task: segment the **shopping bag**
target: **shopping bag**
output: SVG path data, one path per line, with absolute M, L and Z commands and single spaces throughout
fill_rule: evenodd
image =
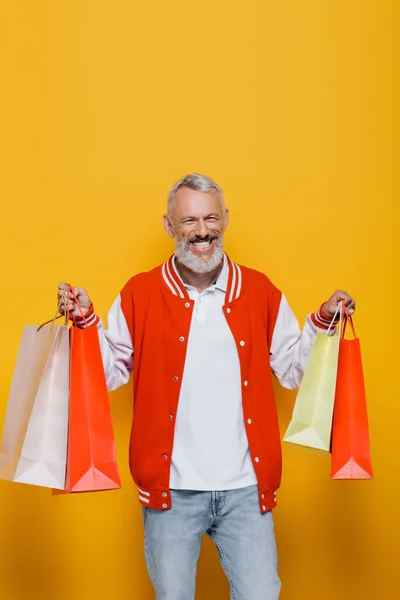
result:
M 340 334 L 336 332 L 332 337 L 329 333 L 338 313 L 342 315 L 342 308 L 340 303 L 327 333 L 317 332 L 315 340 L 297 396 L 291 421 L 284 436 L 284 441 L 323 450 L 330 452 L 330 444 L 334 403 Z
M 97 328 L 93 326 L 81 329 L 74 326 L 70 330 L 70 398 L 66 490 L 70 492 L 99 491 L 121 488 L 121 484 L 116 457 L 116 452 L 112 420 Z
M 69 390 L 69 344 L 68 327 L 54 324 L 55 318 L 51 326 L 38 328 L 33 326 L 24 327 L 23 333 L 12 381 L 6 412 L 0 456 L 0 478 L 12 481 L 59 489 L 63 489 L 65 484 L 67 445 Z
M 352 318 L 345 310 L 341 334 L 333 421 L 332 436 L 331 479 L 370 479 L 373 475 L 372 470 L 366 397 L 362 364 L 360 343 L 356 335 Z M 354 339 L 345 339 L 346 323 L 349 322 Z

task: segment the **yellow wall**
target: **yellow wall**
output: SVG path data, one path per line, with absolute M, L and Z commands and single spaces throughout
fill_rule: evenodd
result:
M 54 314 L 56 285 L 62 279 L 88 288 L 102 316 L 128 277 L 161 262 L 174 248 L 163 233 L 160 220 L 168 187 L 187 171 L 206 172 L 222 185 L 232 214 L 226 249 L 238 261 L 264 271 L 284 290 L 300 320 L 339 286 L 349 291 L 359 301 L 355 324 L 361 338 L 368 399 L 375 479 L 369 482 L 331 482 L 328 454 L 288 445 L 284 446 L 284 481 L 275 515 L 283 583 L 282 600 L 393 600 L 398 597 L 399 523 L 398 493 L 399 459 L 398 324 L 399 266 L 396 154 L 398 95 L 395 79 L 399 4 L 396 0 L 247 0 L 147 2 L 70 0 L 66 2 L 10 0 L 0 8 L 0 38 L 2 67 L 1 120 L 1 319 L 0 425 L 4 418 L 9 387 L 23 324 L 39 323 Z M 111 396 L 123 482 L 123 491 L 53 498 L 49 491 L 0 481 L 0 599 L 5 600 L 149 599 L 153 597 L 144 567 L 140 507 L 126 466 L 131 409 L 130 389 L 124 388 Z M 221 600 L 229 594 L 214 548 L 206 541 L 200 560 L 197 600 Z M 282 430 L 289 421 L 295 394 L 278 391 Z

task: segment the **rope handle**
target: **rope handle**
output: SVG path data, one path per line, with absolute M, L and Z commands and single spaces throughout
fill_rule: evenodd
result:
M 71 319 L 76 326 L 76 320 L 75 316 L 71 313 L 70 308 L 70 294 L 72 294 L 74 300 L 82 318 L 87 327 L 88 323 L 83 313 L 83 311 L 71 286 L 68 283 L 68 287 L 65 291 L 66 309 L 64 316 L 65 316 L 65 325 L 69 325 L 68 324 Z M 59 313 L 58 307 L 53 318 L 43 323 L 37 328 L 37 333 L 46 325 L 51 324 L 51 326 L 54 326 L 56 320 L 62 317 L 63 315 Z
M 345 336 L 347 322 L 349 322 L 354 338 L 357 338 L 353 321 L 352 317 L 349 313 L 348 310 L 344 304 L 344 300 L 342 300 L 341 303 L 343 307 L 344 316 L 343 321 L 341 327 L 341 338 L 343 339 Z
M 326 335 L 328 335 L 331 329 L 335 322 L 338 312 L 339 312 L 340 319 L 339 322 L 340 326 L 340 330 L 341 332 L 342 324 L 342 303 L 338 303 L 337 308 L 329 326 L 328 331 L 327 329 Z

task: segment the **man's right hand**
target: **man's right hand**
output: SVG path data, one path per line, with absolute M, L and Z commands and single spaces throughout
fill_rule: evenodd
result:
M 82 316 L 80 311 L 71 292 L 70 291 L 68 299 L 68 283 L 60 283 L 58 286 L 58 304 L 59 312 L 64 315 L 67 311 L 67 307 L 70 314 L 77 317 Z M 83 315 L 87 313 L 91 306 L 91 300 L 86 290 L 78 287 L 73 287 L 72 289 L 81 308 Z

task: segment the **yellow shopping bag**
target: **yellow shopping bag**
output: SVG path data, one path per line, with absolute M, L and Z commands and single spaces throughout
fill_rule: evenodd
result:
M 319 449 L 330 452 L 330 445 L 335 394 L 340 334 L 328 335 L 338 311 L 341 317 L 341 303 L 326 334 L 318 331 L 296 400 L 291 421 L 284 437 L 284 441 Z

